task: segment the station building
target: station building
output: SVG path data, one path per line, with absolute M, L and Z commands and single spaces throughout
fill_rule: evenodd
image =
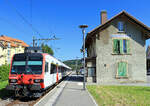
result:
M 123 11 L 118 14 L 110 19 L 108 21 L 107 17 L 107 13 L 106 11 L 102 11 L 100 15 L 101 17 L 101 24 L 97 27 L 88 33 L 86 37 L 85 43 L 87 51 L 86 66 L 87 68 L 86 72 L 86 76 L 87 82 L 94 82 L 100 84 L 107 84 L 129 82 L 146 82 L 147 78 L 146 63 L 146 53 L 145 46 L 146 40 L 150 38 L 150 28 L 129 14 L 127 12 Z

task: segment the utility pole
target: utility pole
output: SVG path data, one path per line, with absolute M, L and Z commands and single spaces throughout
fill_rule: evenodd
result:
M 35 47 L 35 37 L 33 35 L 33 47 Z
M 37 46 L 37 45 L 36 41 L 46 41 L 55 40 L 59 40 L 59 38 L 57 38 L 54 36 L 53 38 L 49 38 L 43 39 L 45 38 L 37 39 L 33 36 L 33 47 Z

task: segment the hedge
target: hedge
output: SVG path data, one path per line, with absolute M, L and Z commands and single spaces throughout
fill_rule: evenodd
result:
M 9 74 L 10 65 L 3 65 L 1 66 L 0 67 L 0 81 L 4 81 L 8 80 Z

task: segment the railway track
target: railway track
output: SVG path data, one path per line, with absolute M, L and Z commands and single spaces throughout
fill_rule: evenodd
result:
M 15 97 L 11 97 L 11 102 L 8 104 L 6 106 L 33 106 L 34 104 L 37 103 L 41 98 L 44 97 L 48 92 L 50 92 L 54 87 L 56 87 L 57 85 L 62 82 L 62 80 L 60 81 L 56 84 L 50 87 L 49 89 L 45 91 L 44 94 L 40 98 L 27 98 L 27 97 L 26 98 L 24 97 L 24 98 L 15 98 Z M 5 105 L 4 106 L 5 106 Z

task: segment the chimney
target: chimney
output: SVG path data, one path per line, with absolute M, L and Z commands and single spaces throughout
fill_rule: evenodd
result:
M 104 10 L 100 12 L 102 13 L 100 14 L 101 16 L 101 24 L 104 24 L 107 20 L 107 11 Z

